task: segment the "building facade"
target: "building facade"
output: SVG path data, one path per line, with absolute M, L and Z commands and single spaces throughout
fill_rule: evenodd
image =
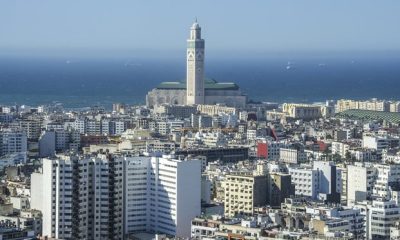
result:
M 42 235 L 53 238 L 60 239 L 123 239 L 122 211 L 123 205 L 122 162 L 120 158 L 115 158 L 110 155 L 101 154 L 94 156 L 59 155 L 55 158 L 44 158 L 41 172 L 32 173 L 31 188 L 32 194 L 31 208 L 42 211 L 43 221 Z
M 125 206 L 124 211 L 125 217 L 124 224 L 126 233 L 145 232 L 159 232 L 173 236 L 186 237 L 190 237 L 190 223 L 193 218 L 200 215 L 201 205 L 201 160 L 177 160 L 170 157 L 130 157 L 125 159 L 125 173 L 124 177 L 125 199 Z
M 228 217 L 235 217 L 237 214 L 252 215 L 255 207 L 264 206 L 267 204 L 267 195 L 268 189 L 266 176 L 254 176 L 251 174 L 237 174 L 233 175 L 227 175 L 224 184 L 225 188 L 224 211 L 224 215 Z

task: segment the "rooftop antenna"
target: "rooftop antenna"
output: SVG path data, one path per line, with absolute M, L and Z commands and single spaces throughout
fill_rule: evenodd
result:
M 195 18 L 195 23 L 197 23 L 197 15 Z

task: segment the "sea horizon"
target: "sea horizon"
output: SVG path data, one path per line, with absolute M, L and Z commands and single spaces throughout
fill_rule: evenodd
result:
M 62 56 L 40 57 L 4 56 L 0 58 L 0 105 L 11 105 L 15 104 L 33 106 L 58 102 L 67 108 L 78 108 L 98 105 L 109 107 L 116 102 L 122 102 L 128 104 L 145 104 L 145 94 L 163 81 L 184 81 L 186 72 L 185 57 L 174 56 L 161 58 L 120 56 L 104 57 L 76 56 L 72 57 Z M 343 55 L 330 53 L 319 53 L 306 55 L 296 54 L 244 57 L 245 58 L 206 56 L 205 76 L 221 82 L 236 82 L 251 101 L 284 102 L 301 102 L 308 103 L 345 98 L 358 99 L 377 98 L 391 100 L 398 100 L 398 89 L 400 89 L 400 58 L 395 54 L 349 54 Z

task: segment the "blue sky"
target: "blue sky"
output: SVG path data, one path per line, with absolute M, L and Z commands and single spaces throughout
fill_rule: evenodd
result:
M 251 52 L 278 51 L 338 51 L 359 50 L 363 51 L 376 50 L 400 50 L 400 0 L 384 0 L 380 1 L 366 0 L 256 0 L 249 1 L 229 0 L 158 0 L 114 0 L 0 0 L 0 51 L 40 51 L 44 53 L 54 51 L 66 52 L 74 50 L 111 51 L 139 50 L 143 52 L 150 51 L 179 51 L 184 49 L 189 27 L 196 16 L 203 29 L 203 36 L 206 40 L 207 51 L 247 51 Z

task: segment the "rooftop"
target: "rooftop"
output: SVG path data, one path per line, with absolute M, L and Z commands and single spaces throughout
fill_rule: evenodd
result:
M 207 78 L 203 81 L 205 81 L 205 90 L 238 90 L 239 88 L 238 84 L 228 82 L 224 82 L 220 83 L 213 79 L 209 79 Z M 186 89 L 186 81 L 176 81 L 174 82 L 163 82 L 159 84 L 156 88 L 159 89 L 173 89 L 178 90 L 182 89 L 182 90 Z
M 336 114 L 336 117 L 343 117 L 352 119 L 369 120 L 385 120 L 389 122 L 398 123 L 400 122 L 400 113 L 393 112 L 389 112 L 373 111 L 369 110 L 351 109 L 352 110 L 347 110 Z

